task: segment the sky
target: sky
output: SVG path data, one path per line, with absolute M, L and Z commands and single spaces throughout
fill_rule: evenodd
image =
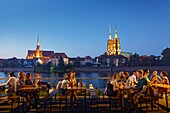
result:
M 10 58 L 14 57 L 21 58 L 26 58 L 27 52 L 29 50 L 36 50 L 37 38 L 39 35 L 40 39 L 40 45 L 41 50 L 48 50 L 56 52 L 64 52 L 70 57 L 78 57 L 76 56 L 84 57 L 88 55 L 93 58 L 102 54 L 107 51 L 107 41 L 109 38 L 109 26 L 113 27 L 112 28 L 112 33 L 114 38 L 114 27 L 116 23 L 118 30 L 118 35 L 120 40 L 121 46 L 121 52 L 128 52 L 137 53 L 140 55 L 154 55 L 158 56 L 161 55 L 162 50 L 170 46 L 170 0 L 0 0 L 0 58 Z

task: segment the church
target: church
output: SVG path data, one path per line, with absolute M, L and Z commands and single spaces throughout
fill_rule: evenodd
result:
M 120 39 L 118 37 L 118 32 L 116 24 L 115 27 L 115 33 L 114 38 L 112 38 L 111 27 L 109 29 L 110 32 L 108 41 L 107 42 L 107 55 L 120 55 L 121 54 L 120 43 Z
M 128 60 L 129 60 L 131 55 L 133 54 L 129 52 L 123 52 L 121 51 L 120 40 L 118 36 L 118 32 L 117 25 L 115 25 L 114 34 L 114 38 L 112 38 L 111 26 L 110 28 L 109 26 L 109 39 L 107 41 L 107 50 L 105 55 L 104 54 L 99 57 L 101 57 L 105 56 L 107 63 L 107 66 L 116 65 L 114 66 L 119 66 L 124 65 L 127 61 Z
M 49 61 L 50 59 L 50 58 L 54 57 L 54 51 L 42 51 L 40 48 L 40 41 L 39 36 L 38 36 L 36 48 L 36 50 L 28 50 L 28 53 L 26 59 L 37 59 L 40 61 L 38 62 L 43 62 L 44 63 Z

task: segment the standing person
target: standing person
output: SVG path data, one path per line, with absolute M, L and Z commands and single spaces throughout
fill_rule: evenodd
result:
M 76 76 L 75 78 L 76 73 L 75 72 L 71 72 L 70 77 L 70 81 L 71 87 L 76 86 L 77 81 L 76 80 Z M 74 98 L 74 101 L 77 101 L 78 99 L 77 95 L 77 91 L 75 91 L 71 94 L 71 98 Z
M 147 94 L 147 87 L 148 89 L 147 85 L 147 81 L 144 77 L 143 74 L 144 74 L 143 70 L 139 70 L 138 73 L 139 80 L 137 86 L 137 91 L 134 93 L 133 98 L 134 103 L 135 107 L 135 112 L 139 111 L 138 110 L 138 101 L 139 99 Z
M 77 82 L 75 77 L 76 73 L 75 72 L 71 72 L 70 75 L 70 82 L 72 86 L 75 86 Z
M 9 74 L 9 78 L 7 82 L 6 83 L 8 86 L 7 92 L 8 96 L 10 96 L 15 93 L 16 93 L 17 84 L 19 79 L 15 77 L 17 76 L 14 75 L 14 72 L 10 72 Z M 7 102 L 11 103 L 13 101 L 10 100 Z

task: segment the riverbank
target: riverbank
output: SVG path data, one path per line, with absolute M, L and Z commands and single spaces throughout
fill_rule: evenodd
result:
M 139 66 L 131 67 L 125 66 L 127 67 L 113 67 L 113 72 L 126 71 L 132 72 L 133 70 L 144 69 L 149 69 L 151 71 L 156 70 L 160 71 L 165 70 L 169 72 L 170 72 L 170 66 Z M 77 68 L 69 69 L 67 70 L 66 68 L 66 72 L 72 71 L 81 72 L 111 72 L 111 68 L 109 67 L 75 67 Z M 5 72 L 10 72 L 12 71 L 17 72 L 21 71 L 28 72 L 35 72 L 39 71 L 33 68 L 0 68 L 0 71 Z

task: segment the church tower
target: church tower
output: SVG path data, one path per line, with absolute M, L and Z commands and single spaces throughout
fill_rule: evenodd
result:
M 39 36 L 38 36 L 36 49 L 36 53 L 35 54 L 36 58 L 38 58 L 42 57 L 42 51 L 40 49 L 40 43 Z
M 107 55 L 112 55 L 113 51 L 113 42 L 111 30 L 111 25 L 109 28 L 109 38 L 107 42 Z
M 121 54 L 120 43 L 120 39 L 118 38 L 118 34 L 117 25 L 115 25 L 115 36 L 113 40 L 114 40 L 114 46 L 113 44 L 114 50 L 114 55 L 120 55 Z
M 118 32 L 116 24 L 115 27 L 115 32 L 114 39 L 112 39 L 111 30 L 111 26 L 109 30 L 110 30 L 109 38 L 107 42 L 107 55 L 120 55 L 121 54 L 120 45 L 120 39 L 118 37 Z

